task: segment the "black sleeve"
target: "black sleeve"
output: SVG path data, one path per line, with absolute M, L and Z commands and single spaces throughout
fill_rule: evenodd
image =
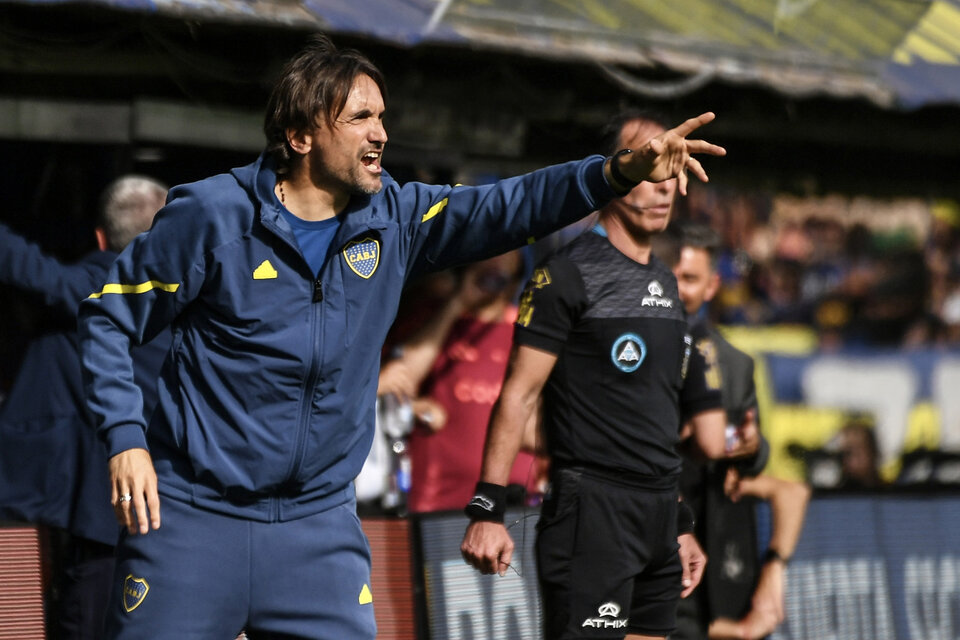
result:
M 760 418 L 754 378 L 754 363 L 752 358 L 748 358 L 744 367 L 745 371 L 744 375 L 748 385 L 748 390 L 746 402 L 753 411 L 757 423 L 760 441 L 757 453 L 752 456 L 737 461 L 733 464 L 743 476 L 755 476 L 761 473 L 769 460 L 770 450 L 769 442 L 765 438 L 760 427 Z
M 690 336 L 692 340 L 688 364 L 680 393 L 680 405 L 683 422 L 697 414 L 707 410 L 723 408 L 721 391 L 722 385 L 722 376 L 718 361 L 716 345 L 708 334 L 697 327 L 693 327 Z
M 515 344 L 530 346 L 555 354 L 559 354 L 586 303 L 584 284 L 579 272 L 571 262 L 561 256 L 556 256 L 536 269 L 524 289 L 520 302 L 514 337 Z
M 766 466 L 770 453 L 770 446 L 759 428 L 760 418 L 754 378 L 755 364 L 752 357 L 730 344 L 714 327 L 707 330 L 717 348 L 718 361 L 722 372 L 723 393 L 728 423 L 736 425 L 742 422 L 748 410 L 752 410 L 760 432 L 760 443 L 757 453 L 752 456 L 738 460 L 732 463 L 743 476 L 757 476 Z

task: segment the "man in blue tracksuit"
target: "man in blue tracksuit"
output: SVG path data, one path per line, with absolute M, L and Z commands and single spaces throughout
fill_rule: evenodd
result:
M 73 264 L 64 264 L 4 226 L 0 224 L 0 282 L 37 295 L 47 308 L 46 318 L 54 326 L 29 342 L 15 380 L 0 408 L 0 518 L 46 525 L 58 529 L 58 554 L 53 573 L 57 604 L 50 618 L 55 637 L 65 640 L 99 640 L 113 572 L 113 548 L 120 532 L 110 506 L 105 452 L 89 422 L 84 403 L 76 321 L 79 303 L 93 291 L 99 291 L 117 254 L 137 234 L 147 230 L 166 197 L 167 187 L 147 177 L 128 175 L 114 181 L 104 190 L 96 233 L 99 249 Z M 170 343 L 169 330 L 134 351 L 134 376 L 144 395 L 144 407 L 148 414 L 156 403 L 156 378 Z
M 252 637 L 355 639 L 375 637 L 369 578 L 369 550 L 355 514 L 352 484 L 372 443 L 379 352 L 406 282 L 421 273 L 502 253 L 588 214 L 637 179 L 662 180 L 691 171 L 705 180 L 703 169 L 690 152 L 724 153 L 719 147 L 685 137 L 713 114 L 690 120 L 641 149 L 613 160 L 596 156 L 479 188 L 396 184 L 379 166 L 384 147 L 384 84 L 380 71 L 358 52 L 338 49 L 321 36 L 285 66 L 266 111 L 267 151 L 251 165 L 173 190 L 151 231 L 121 254 L 102 290 L 81 305 L 80 331 L 89 405 L 107 447 L 116 514 L 129 531 L 120 543 L 107 638 L 224 638 L 244 627 Z M 129 347 L 171 324 L 175 338 L 159 380 L 160 402 L 147 431 L 140 412 L 139 391 L 130 376 Z

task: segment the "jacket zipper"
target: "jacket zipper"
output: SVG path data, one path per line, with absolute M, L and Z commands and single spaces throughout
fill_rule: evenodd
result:
M 290 462 L 283 484 L 293 481 L 299 474 L 303 461 L 306 437 L 309 430 L 313 398 L 322 360 L 322 342 L 323 316 L 320 304 L 323 300 L 322 273 L 331 255 L 328 248 L 328 255 L 321 270 L 314 277 L 311 299 L 311 332 L 313 336 L 309 373 L 302 387 L 295 443 Z M 305 264 L 307 264 L 295 240 L 292 241 L 273 223 L 265 225 L 300 255 Z M 280 517 L 280 496 L 274 496 L 271 502 L 272 519 L 277 522 Z M 338 247 L 343 244 L 339 237 L 342 232 L 342 226 L 330 246 Z
M 323 297 L 322 275 L 332 256 L 339 254 L 345 242 L 344 237 L 354 237 L 355 233 L 346 233 L 342 224 L 331 243 L 323 265 L 313 281 L 311 319 L 311 329 L 313 340 L 309 373 L 302 389 L 294 451 L 284 483 L 291 482 L 298 476 L 303 464 L 305 442 L 309 430 L 314 392 L 320 372 L 323 343 L 321 337 L 323 329 L 323 316 L 321 304 Z M 299 246 L 284 238 L 286 242 L 299 252 Z M 276 507 L 275 519 L 279 519 L 279 500 Z M 284 234 L 274 231 L 283 238 Z M 336 246 L 335 252 L 330 250 Z
M 319 303 L 323 300 L 321 277 L 318 273 L 313 284 L 313 289 L 311 311 L 311 333 L 313 337 L 309 372 L 302 389 L 298 418 L 297 435 L 290 467 L 285 482 L 293 481 L 298 475 L 302 465 L 306 437 L 310 426 L 314 392 L 320 372 L 320 364 L 322 360 L 322 338 L 323 320 L 322 307 Z

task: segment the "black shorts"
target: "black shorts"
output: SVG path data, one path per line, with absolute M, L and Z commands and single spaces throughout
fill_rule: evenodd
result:
M 655 490 L 637 488 L 629 483 L 595 477 L 573 469 L 562 469 L 554 475 L 551 491 L 543 506 L 538 526 L 537 552 L 538 572 L 543 603 L 544 637 L 550 640 L 589 638 L 622 638 L 629 633 L 666 637 L 675 629 L 682 576 L 677 540 L 677 494 L 675 489 Z

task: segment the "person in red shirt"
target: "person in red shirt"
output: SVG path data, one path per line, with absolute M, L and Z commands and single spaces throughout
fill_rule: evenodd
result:
M 411 483 L 406 505 L 411 512 L 459 510 L 472 495 L 479 472 L 489 416 L 500 391 L 511 345 L 517 308 L 513 301 L 524 270 L 522 254 L 515 251 L 470 266 L 465 272 L 457 292 L 418 333 L 402 346 L 399 357 L 386 363 L 381 374 L 380 391 L 418 399 L 413 404 L 418 420 L 408 440 L 411 463 Z M 509 483 L 525 487 L 528 493 L 537 493 L 541 469 L 533 454 L 521 452 L 514 464 Z M 529 445 L 533 444 L 536 424 L 531 424 Z

